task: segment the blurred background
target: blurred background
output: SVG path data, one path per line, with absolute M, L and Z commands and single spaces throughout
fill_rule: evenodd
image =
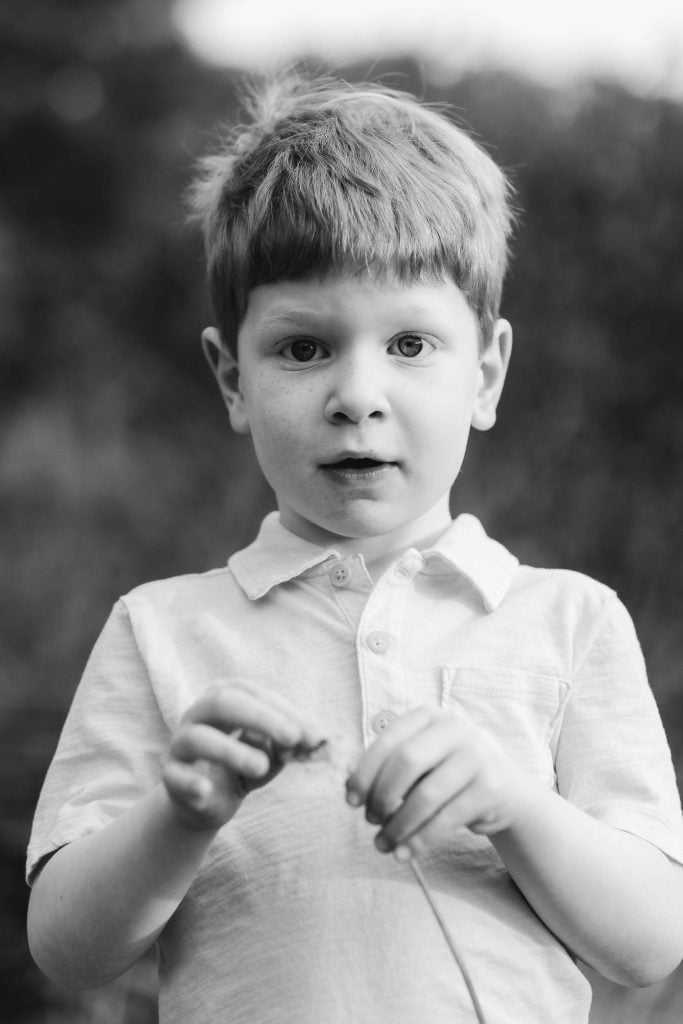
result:
M 425 0 L 418 5 L 349 0 L 333 9 L 312 0 L 184 0 L 176 5 L 156 0 L 12 0 L 0 7 L 0 788 L 0 971 L 2 1019 L 7 1024 L 154 1024 L 154 961 L 150 960 L 109 988 L 74 996 L 51 986 L 32 964 L 25 942 L 24 853 L 37 794 L 85 659 L 116 597 L 145 580 L 218 566 L 250 539 L 273 500 L 244 440 L 233 436 L 198 347 L 199 331 L 210 320 L 199 240 L 185 227 L 182 197 L 197 155 L 213 145 L 215 124 L 234 118 L 237 72 L 268 67 L 283 57 L 324 58 L 348 78 L 376 77 L 432 100 L 447 100 L 513 177 L 523 212 L 503 309 L 515 327 L 516 351 L 496 431 L 475 437 L 452 504 L 480 515 L 488 530 L 531 564 L 577 568 L 616 588 L 635 619 L 679 774 L 683 778 L 682 600 L 683 408 L 683 18 L 677 4 L 580 3 L 546 6 Z M 673 1024 L 683 1018 L 683 973 L 636 993 L 593 979 L 596 995 L 592 1024 Z

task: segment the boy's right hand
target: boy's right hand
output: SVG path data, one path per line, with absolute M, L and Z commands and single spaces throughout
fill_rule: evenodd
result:
M 171 741 L 168 760 L 163 769 L 163 781 L 180 823 L 193 830 L 217 830 L 232 817 L 247 794 L 272 779 L 284 767 L 286 751 L 312 752 L 323 741 L 323 734 L 315 723 L 275 692 L 241 682 L 214 688 L 188 709 Z

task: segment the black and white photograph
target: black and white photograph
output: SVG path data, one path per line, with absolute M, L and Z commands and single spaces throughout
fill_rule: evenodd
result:
M 17 0 L 0 8 L 0 822 L 0 1018 L 3 1024 L 679 1024 L 683 1016 L 683 224 L 683 7 L 678 3 L 422 0 L 279 0 Z

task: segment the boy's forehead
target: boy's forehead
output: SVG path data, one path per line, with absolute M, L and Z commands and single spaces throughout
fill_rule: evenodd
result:
M 265 326 L 284 326 L 336 318 L 349 312 L 349 302 L 373 305 L 379 297 L 388 301 L 382 309 L 383 314 L 393 311 L 402 316 L 418 316 L 435 312 L 438 306 L 466 299 L 454 281 L 443 279 L 401 281 L 394 277 L 379 276 L 366 273 L 317 276 L 258 285 L 249 292 L 245 320 L 257 321 Z

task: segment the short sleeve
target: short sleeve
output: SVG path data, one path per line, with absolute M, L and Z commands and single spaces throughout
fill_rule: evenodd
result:
M 683 827 L 680 802 L 670 750 L 654 697 L 648 683 L 642 654 L 630 615 L 614 594 L 610 594 L 606 606 L 592 628 L 590 638 L 575 667 L 570 697 L 567 703 L 558 744 L 556 766 L 559 792 L 571 802 L 593 816 L 618 829 L 632 833 L 653 844 L 674 860 L 683 863 Z
M 168 746 L 169 735 L 138 648 L 125 604 L 120 600 L 115 606 L 90 656 L 63 728 L 53 760 L 48 770 L 37 805 L 27 855 L 26 877 L 30 885 L 42 860 L 65 844 L 102 828 L 154 787 L 160 779 L 162 758 Z

